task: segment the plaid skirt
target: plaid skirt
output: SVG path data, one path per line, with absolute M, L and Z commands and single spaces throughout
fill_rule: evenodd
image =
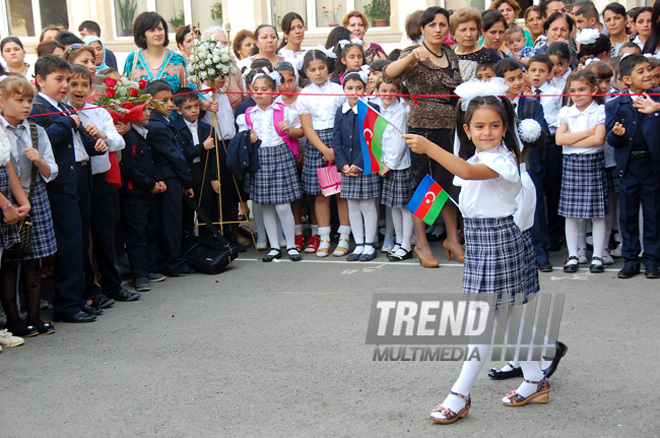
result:
M 49 200 L 45 184 L 41 178 L 37 178 L 33 195 L 31 201 L 31 210 L 29 214 L 29 220 L 33 223 L 32 232 L 32 242 L 29 254 L 24 257 L 15 259 L 6 256 L 7 261 L 19 261 L 39 259 L 52 255 L 57 251 L 57 247 Z
M 408 169 L 396 170 L 390 170 L 383 178 L 381 203 L 392 208 L 404 208 L 413 196 L 413 184 L 412 177 L 409 167 Z
M 607 208 L 604 181 L 605 166 L 604 161 L 604 153 L 602 151 L 591 154 L 563 154 L 562 181 L 558 214 L 565 217 L 574 218 L 602 218 L 606 216 Z
M 10 245 L 20 242 L 20 238 L 18 232 L 18 228 L 17 224 L 11 225 L 6 224 L 3 219 L 0 223 L 0 248 L 4 248 Z M 6 169 L 3 165 L 0 169 L 0 192 L 12 203 L 13 199 L 11 195 L 9 184 L 9 176 Z
M 260 147 L 258 153 L 260 165 L 260 169 L 253 174 L 253 185 L 250 196 L 253 201 L 262 204 L 280 204 L 289 203 L 300 198 L 302 194 L 297 175 L 297 171 L 293 154 L 290 149 L 285 143 L 280 145 L 272 147 Z
M 527 282 L 526 289 L 526 294 L 533 293 L 537 293 L 540 289 L 536 253 L 530 230 L 522 231 L 522 236 L 524 249 L 525 265 L 525 281 Z M 525 301 L 527 297 L 525 294 Z
M 605 168 L 604 177 L 605 191 L 605 195 L 608 196 L 612 194 L 618 194 L 619 190 L 618 175 L 617 176 L 616 166 L 615 166 Z
M 346 199 L 372 199 L 380 197 L 381 189 L 381 177 L 376 171 L 375 173 L 365 174 L 361 174 L 356 177 L 347 176 L 342 173 L 340 197 Z
M 530 274 L 526 260 L 527 255 L 520 229 L 515 223 L 512 216 L 504 218 L 464 218 L 465 254 L 463 286 L 464 293 L 478 293 L 495 294 L 491 297 L 496 300 L 496 308 L 501 305 L 512 306 L 516 303 L 526 302 L 528 295 L 533 292 L 529 288 L 531 282 L 528 278 Z
M 304 193 L 312 195 L 317 195 L 322 193 L 316 169 L 327 166 L 327 162 L 323 161 L 323 154 L 310 143 L 309 143 L 306 148 L 303 161 L 302 184 Z M 332 147 L 332 129 L 315 131 L 326 146 Z

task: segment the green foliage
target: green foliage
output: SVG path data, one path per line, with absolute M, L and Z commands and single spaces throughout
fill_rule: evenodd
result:
M 117 0 L 118 5 L 121 24 L 124 30 L 131 30 L 132 28 L 134 16 L 137 8 L 137 0 Z
M 390 0 L 372 0 L 370 4 L 365 5 L 364 12 L 369 18 L 374 19 L 388 19 L 390 16 Z
M 223 18 L 222 2 L 215 2 L 211 7 L 211 16 L 213 20 L 217 20 L 221 22 L 222 22 Z
M 185 24 L 184 12 L 182 10 L 179 14 L 173 17 L 169 20 L 168 21 L 172 27 L 174 29 L 175 29 Z

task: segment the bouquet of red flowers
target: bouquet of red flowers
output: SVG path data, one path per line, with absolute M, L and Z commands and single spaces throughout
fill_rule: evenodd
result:
M 131 81 L 123 77 L 119 80 L 107 76 L 103 81 L 105 88 L 103 92 L 92 103 L 120 113 L 125 113 L 135 106 L 145 103 L 152 97 L 148 94 L 142 92 L 147 83 L 144 79 L 137 82 Z

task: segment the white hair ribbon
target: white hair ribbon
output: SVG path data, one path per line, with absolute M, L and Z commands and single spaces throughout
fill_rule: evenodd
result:
M 265 76 L 267 76 L 271 78 L 275 82 L 276 86 L 280 86 L 282 77 L 281 76 L 278 71 L 269 72 L 265 67 L 263 68 L 264 72 L 260 72 L 254 75 L 251 84 L 254 86 L 255 81 L 260 77 Z
M 455 88 L 455 92 L 462 100 L 461 109 L 466 112 L 469 102 L 476 97 L 493 96 L 500 99 L 507 93 L 508 87 L 505 83 L 503 78 L 497 77 L 492 79 L 488 82 L 483 82 L 475 79 L 462 83 Z
M 326 49 L 323 45 L 319 44 L 318 46 L 317 44 L 316 50 L 318 50 L 324 53 L 327 57 L 335 59 L 337 58 L 337 56 L 332 49 Z
M 596 29 L 592 28 L 586 28 L 579 32 L 576 38 L 576 42 L 580 44 L 590 45 L 596 42 L 600 35 L 600 31 Z
M 533 119 L 528 118 L 521 121 L 518 126 L 518 133 L 521 139 L 522 140 L 528 143 L 531 143 L 535 141 L 540 137 L 541 133 L 541 126 L 537 121 Z
M 600 62 L 600 59 L 595 57 L 591 57 L 593 58 L 589 58 L 585 61 L 584 66 L 585 67 L 592 63 L 593 62 Z

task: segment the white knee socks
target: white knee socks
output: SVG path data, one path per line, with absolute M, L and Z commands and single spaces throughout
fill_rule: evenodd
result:
M 258 246 L 267 244 L 267 239 L 266 230 L 264 224 L 263 209 L 262 204 L 257 203 L 253 201 L 253 215 L 255 223 L 257 230 L 257 244 Z
M 285 204 L 276 204 L 275 207 L 286 243 L 286 248 L 295 248 L 295 220 L 292 211 L 290 202 Z

